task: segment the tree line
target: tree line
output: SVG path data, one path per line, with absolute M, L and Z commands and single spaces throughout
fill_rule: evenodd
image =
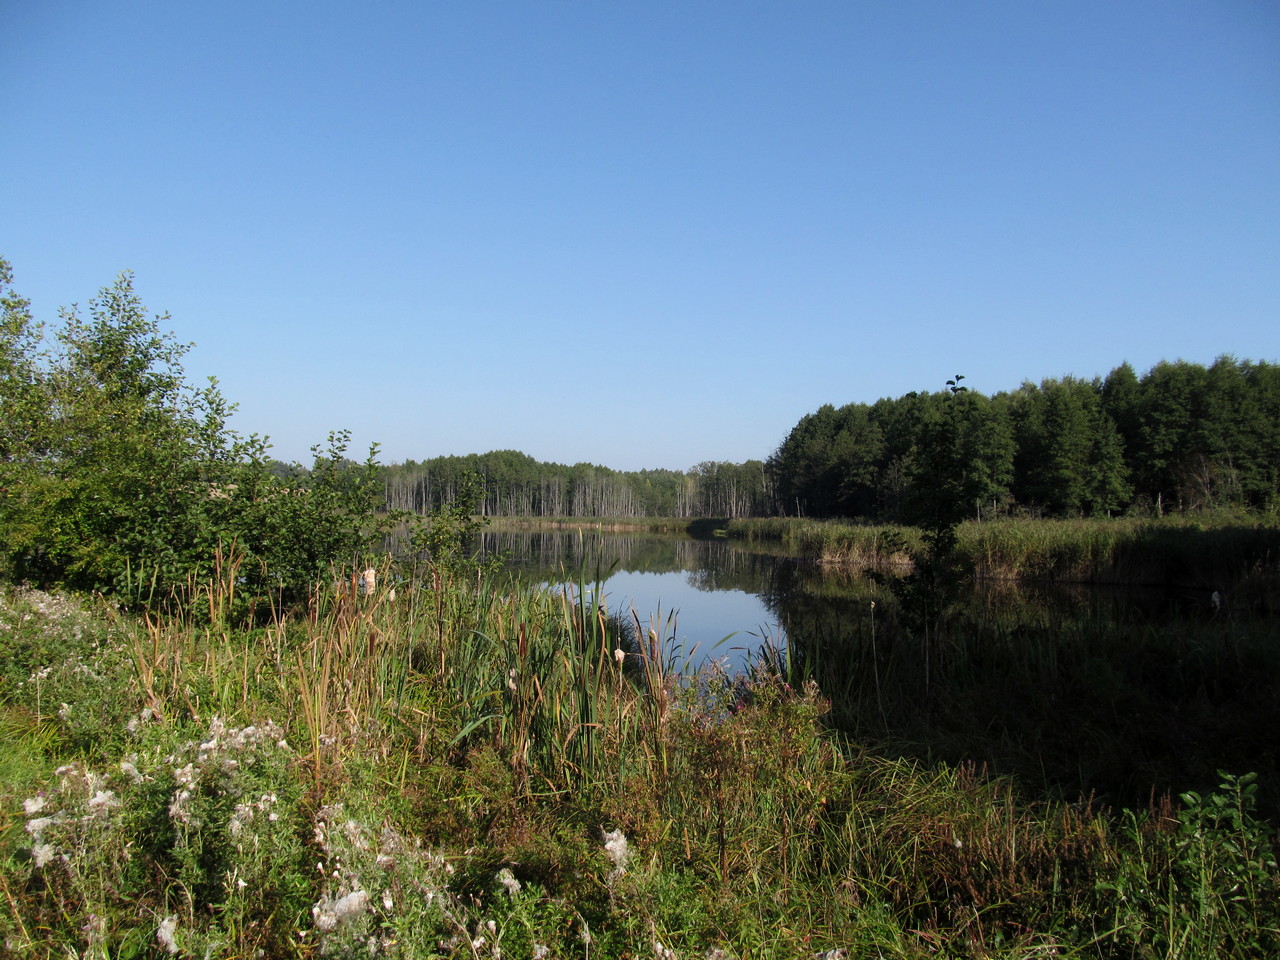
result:
M 1120 364 L 1103 379 L 1053 378 L 989 396 L 962 387 L 836 407 L 829 404 L 801 418 L 764 466 L 779 514 L 917 522 L 943 483 L 972 518 L 1013 513 L 1052 517 L 1100 516 L 1135 510 L 1157 512 L 1227 507 L 1273 510 L 1280 506 L 1280 366 L 1223 356 L 1208 366 L 1184 361 L 1158 363 L 1140 377 L 1129 363 Z
M 474 478 L 476 485 L 475 509 L 485 516 L 627 518 L 660 517 L 688 518 L 714 516 L 732 517 L 762 515 L 771 509 L 772 496 L 764 462 L 756 460 L 743 463 L 703 462 L 686 471 L 662 469 L 619 471 L 586 462 L 570 465 L 541 462 L 521 452 L 506 450 L 462 456 L 447 456 L 386 466 L 382 472 L 388 509 L 427 515 L 454 501 Z
M 1231 507 L 1271 511 L 1280 505 L 1280 366 L 1223 356 L 1207 366 L 1186 361 L 1160 362 L 1141 376 L 1126 362 L 1102 378 L 1053 377 L 987 396 L 956 381 L 947 389 L 842 406 L 826 405 L 802 417 L 767 461 L 703 462 L 687 470 L 619 471 L 593 464 L 549 464 L 512 450 L 404 462 L 381 469 L 389 509 L 427 514 L 453 502 L 471 477 L 478 483 L 475 509 L 484 516 L 674 518 L 776 516 L 844 517 L 920 524 L 940 498 L 963 506 L 965 516 L 977 518 L 1015 514 L 1050 517 L 1104 516 L 1136 511 L 1153 513 Z

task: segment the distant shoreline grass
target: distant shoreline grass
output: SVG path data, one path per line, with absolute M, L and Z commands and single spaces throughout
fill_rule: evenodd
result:
M 1216 587 L 1251 579 L 1270 583 L 1280 576 L 1280 523 L 1276 519 L 1223 514 L 1152 519 L 1002 520 L 962 523 L 958 529 L 959 551 L 978 579 L 1078 583 Z M 726 536 L 748 542 L 779 540 L 798 554 L 825 563 L 861 566 L 876 569 L 910 569 L 910 553 L 923 547 L 919 530 L 907 527 L 860 525 L 832 521 L 776 519 L 733 519 L 726 523 Z
M 1280 580 L 1280 518 L 1223 513 L 1144 518 L 1055 520 L 1047 519 L 1004 519 L 960 524 L 959 551 L 979 580 L 1180 586 L 1212 589 L 1246 580 L 1264 583 Z M 804 518 L 525 518 L 497 517 L 490 520 L 492 530 L 557 530 L 721 536 L 749 544 L 781 544 L 794 554 L 823 564 L 909 573 L 912 553 L 924 548 L 920 530 L 914 527 Z

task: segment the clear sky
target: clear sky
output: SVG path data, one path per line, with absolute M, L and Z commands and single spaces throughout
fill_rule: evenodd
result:
M 215 374 L 239 409 L 237 429 L 270 435 L 280 459 L 300 459 L 333 428 L 351 428 L 358 454 L 377 440 L 384 463 L 514 447 L 542 460 L 635 469 L 767 457 L 801 416 L 819 407 L 937 388 L 955 372 L 987 394 L 1063 373 L 1092 378 L 1127 360 L 1141 373 L 1159 360 L 1280 359 L 1280 5 L 1272 0 L 697 2 L 392 2 L 0 0 L 0 254 L 14 266 L 16 288 L 46 321 L 131 269 L 143 299 L 192 350 L 186 366 L 193 379 Z

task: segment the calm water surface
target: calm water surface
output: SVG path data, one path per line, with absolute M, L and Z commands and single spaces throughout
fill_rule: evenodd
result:
M 643 630 L 655 629 L 675 659 L 695 669 L 714 658 L 733 671 L 741 671 L 765 643 L 784 648 L 787 635 L 771 602 L 780 568 L 797 565 L 796 559 L 753 553 L 729 542 L 668 536 L 554 531 L 548 532 L 483 533 L 482 541 L 484 553 L 505 555 L 505 568 L 535 582 L 585 584 L 590 592 L 598 589 L 609 612 L 634 617 Z
M 826 567 L 730 541 L 588 531 L 484 532 L 482 551 L 504 556 L 506 567 L 532 583 L 583 584 L 600 591 L 610 613 L 637 614 L 643 629 L 658 628 L 668 651 L 696 668 L 712 657 L 739 672 L 770 642 L 815 677 L 832 706 L 827 722 L 922 759 L 980 763 L 1067 796 L 1092 796 L 1100 801 L 1145 804 L 1155 790 L 1214 789 L 1218 770 L 1257 771 L 1268 793 L 1280 797 L 1280 771 L 1273 732 L 1280 728 L 1280 651 L 1275 623 L 1240 610 L 1213 611 L 1210 589 L 1148 590 L 979 584 L 960 600 L 945 629 L 916 624 L 887 591 L 854 570 Z

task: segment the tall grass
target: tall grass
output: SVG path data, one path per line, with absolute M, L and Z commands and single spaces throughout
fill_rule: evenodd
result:
M 1186 584 L 1214 588 L 1232 583 L 1274 581 L 1280 568 L 1280 524 L 1231 514 L 1209 514 L 1148 519 L 1134 518 L 1063 520 L 1010 519 L 960 524 L 958 551 L 979 579 L 1136 584 Z M 920 533 L 915 528 L 853 524 L 840 521 L 795 518 L 730 519 L 725 526 L 726 536 L 750 542 L 780 541 L 797 554 L 830 563 L 884 570 L 910 569 L 910 555 L 921 550 Z
M 888 759 L 826 730 L 831 690 L 761 664 L 752 677 L 674 675 L 666 659 L 671 621 L 603 608 L 586 576 L 563 593 L 436 571 L 433 577 L 364 595 L 342 584 L 318 589 L 308 609 L 248 630 L 185 620 L 105 620 L 82 609 L 60 621 L 36 612 L 43 595 L 8 593 L 0 610 L 4 716 L 21 716 L 22 788 L 3 788 L 5 827 L 0 846 L 0 931 L 9 954 L 27 956 L 417 956 L 496 957 L 1097 956 L 1271 956 L 1279 946 L 1274 833 L 1255 817 L 1256 783 L 1233 777 L 1196 799 L 1112 817 L 1092 807 L 1037 799 L 977 767 Z M 879 667 L 883 710 L 892 710 L 910 661 L 886 655 L 879 636 L 864 657 Z M 1024 669 L 1051 672 L 1062 666 L 1034 660 Z

